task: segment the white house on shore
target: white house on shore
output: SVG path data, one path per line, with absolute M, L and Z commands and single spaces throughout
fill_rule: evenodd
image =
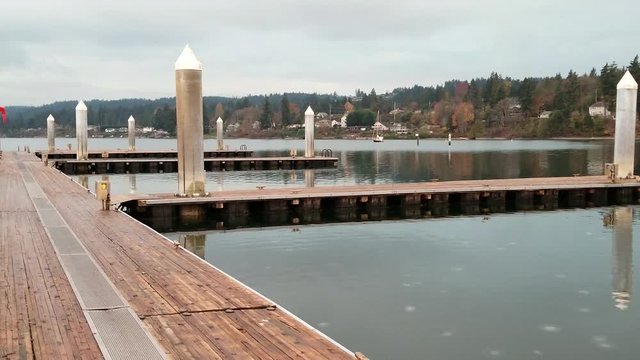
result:
M 604 102 L 600 101 L 595 103 L 590 106 L 589 107 L 589 115 L 593 117 L 594 116 L 599 116 L 606 117 L 608 113 L 608 112 L 604 103 Z
M 385 131 L 389 130 L 389 128 L 380 122 L 378 121 L 376 121 L 372 127 L 373 130 L 381 131 Z
M 540 119 L 549 119 L 552 113 L 552 111 L 542 111 L 539 116 Z

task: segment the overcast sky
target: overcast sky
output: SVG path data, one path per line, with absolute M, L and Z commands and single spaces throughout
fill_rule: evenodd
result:
M 583 73 L 613 61 L 625 66 L 640 50 L 640 2 L 636 0 L 440 0 L 183 0 L 179 1 L 145 0 L 74 1 L 70 0 L 41 1 L 3 1 L 0 13 L 0 105 L 36 105 L 61 100 L 91 99 L 154 98 L 175 95 L 173 64 L 188 42 L 203 64 L 204 95 L 238 96 L 276 92 L 336 92 L 347 95 L 360 88 L 368 92 L 373 88 L 379 93 L 403 86 L 436 85 L 450 79 L 468 79 L 489 75 L 492 70 L 513 77 L 564 75 L 571 69 Z

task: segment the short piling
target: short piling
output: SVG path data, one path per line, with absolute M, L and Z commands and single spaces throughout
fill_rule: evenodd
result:
M 135 119 L 131 115 L 128 119 L 128 131 L 129 151 L 135 151 Z
M 305 156 L 307 158 L 311 158 L 315 156 L 314 145 L 314 129 L 315 131 L 314 118 L 315 114 L 310 105 L 305 112 L 305 143 L 306 141 Z
M 88 160 L 88 120 L 87 115 L 88 111 L 87 107 L 81 99 L 76 107 L 76 129 L 77 147 L 77 151 L 76 160 Z
M 220 116 L 216 121 L 216 128 L 217 146 L 217 150 L 224 150 L 223 137 L 223 121 Z
M 55 120 L 54 118 L 50 113 L 47 119 L 47 132 L 48 148 L 48 152 L 51 153 L 55 152 Z

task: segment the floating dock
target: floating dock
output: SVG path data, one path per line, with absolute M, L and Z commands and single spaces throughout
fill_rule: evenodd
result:
M 92 194 L 55 169 L 45 166 L 32 154 L 4 152 L 0 165 L 0 297 L 3 309 L 0 315 L 0 357 L 14 359 L 112 358 L 158 359 L 167 358 L 194 359 L 356 359 L 365 357 L 349 351 L 279 306 L 121 211 L 100 211 L 100 204 Z
M 210 228 L 217 229 L 257 226 L 373 220 L 379 220 L 387 218 L 414 218 L 463 214 L 481 214 L 528 210 L 550 210 L 554 209 L 636 203 L 640 197 L 640 182 L 636 180 L 623 180 L 612 182 L 607 176 L 577 176 L 571 177 L 499 179 L 395 184 L 258 189 L 212 192 L 210 196 L 196 197 L 181 197 L 171 194 L 130 198 L 121 202 L 121 206 L 134 217 L 162 231 L 173 231 Z
M 63 159 L 48 161 L 54 167 L 68 175 L 102 174 L 149 173 L 174 173 L 178 171 L 178 158 L 112 158 L 102 159 L 77 160 Z M 254 170 L 273 170 L 306 169 L 333 168 L 337 166 L 338 158 L 318 156 L 313 158 L 295 157 L 248 157 L 226 158 L 204 158 L 204 165 L 205 171 L 231 171 Z
M 145 158 L 162 159 L 166 158 L 177 159 L 177 151 L 173 150 L 137 150 L 133 151 L 125 150 L 105 150 L 103 151 L 92 151 L 88 152 L 88 159 L 134 159 Z M 215 150 L 204 152 L 204 158 L 243 158 L 250 157 L 254 154 L 252 150 Z M 68 150 L 56 150 L 55 152 L 37 151 L 34 152 L 37 157 L 42 159 L 44 154 L 50 160 L 76 160 L 76 152 Z

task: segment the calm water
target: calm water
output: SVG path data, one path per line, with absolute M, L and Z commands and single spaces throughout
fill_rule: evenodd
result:
M 640 234 L 640 208 L 623 207 L 421 220 L 393 221 L 259 229 L 239 231 L 168 234 L 205 259 L 269 297 L 354 351 L 362 351 L 373 359 L 635 359 L 639 358 L 640 312 L 633 299 L 626 301 L 638 285 L 633 276 L 633 261 L 639 250 L 631 245 Z M 367 141 L 318 141 L 315 149 L 331 148 L 340 161 L 339 168 L 315 171 L 315 187 L 336 184 L 412 182 L 434 179 L 475 179 L 505 177 L 554 176 L 602 173 L 603 163 L 612 160 L 612 141 L 455 141 L 450 149 L 443 140 L 421 141 L 419 148 L 414 141 L 386 141 L 380 145 Z M 208 174 L 208 190 L 263 186 L 305 186 L 305 171 L 274 171 L 270 172 L 232 172 Z M 174 192 L 177 187 L 175 174 L 111 175 L 116 192 Z M 303 141 L 231 140 L 231 149 L 244 144 L 261 154 L 283 154 L 293 147 L 303 149 Z M 1 139 L 5 151 L 26 143 L 33 149 L 45 146 L 45 139 Z M 89 149 L 126 147 L 126 139 L 91 139 Z M 138 140 L 139 149 L 159 149 L 175 147 L 175 140 Z M 213 149 L 214 141 L 207 141 L 205 148 Z M 96 176 L 83 179 L 91 184 Z

